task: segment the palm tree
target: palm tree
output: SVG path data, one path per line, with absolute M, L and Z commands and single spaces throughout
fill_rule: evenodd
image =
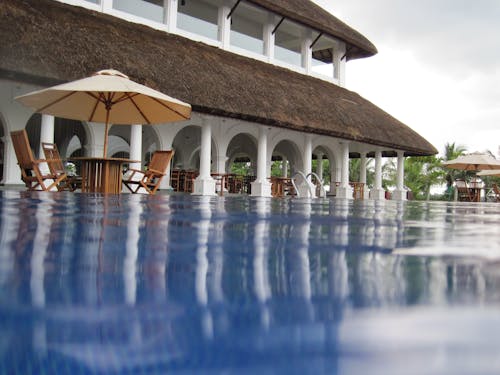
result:
M 461 145 L 457 145 L 454 141 L 453 143 L 446 143 L 444 149 L 444 154 L 443 161 L 449 161 L 455 159 L 464 154 L 467 150 L 466 146 Z M 450 189 L 453 184 L 453 181 L 459 178 L 466 178 L 467 174 L 465 171 L 456 170 L 445 168 L 442 169 L 446 172 L 445 178 L 447 185 L 447 189 Z
M 349 166 L 349 181 L 360 181 L 361 158 L 353 158 L 349 160 L 350 165 Z M 366 161 L 366 183 L 369 187 L 373 184 L 374 178 L 374 173 L 375 175 L 373 164 L 374 159 L 368 158 Z
M 443 156 L 444 161 L 447 161 L 455 159 L 460 156 L 464 154 L 467 150 L 466 146 L 460 145 L 456 145 L 454 141 L 453 143 L 446 143 L 444 147 L 444 158 Z
M 405 166 L 405 182 L 407 186 L 412 192 L 416 199 L 424 199 L 429 200 L 431 187 L 442 183 L 445 177 L 445 173 L 442 168 L 441 164 L 442 160 L 435 156 L 428 156 L 424 157 L 410 157 L 406 159 Z

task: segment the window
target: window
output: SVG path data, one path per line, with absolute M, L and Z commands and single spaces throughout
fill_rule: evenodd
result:
M 186 31 L 209 38 L 209 39 L 218 40 L 218 7 L 213 1 L 195 0 L 178 0 L 177 28 Z
M 257 8 L 244 4 L 240 3 L 231 16 L 231 45 L 259 54 L 264 54 L 264 47 L 263 34 L 264 26 L 268 16 L 266 12 Z
M 275 58 L 283 62 L 296 66 L 302 66 L 301 49 L 302 39 L 302 35 L 305 35 L 306 28 L 285 19 L 278 28 L 275 34 Z
M 113 9 L 119 10 L 142 18 L 154 21 L 160 23 L 164 23 L 164 15 L 163 0 L 113 0 Z
M 312 71 L 317 74 L 327 77 L 331 79 L 334 78 L 334 74 L 333 53 L 336 43 L 334 39 L 322 35 L 314 44 L 312 50 Z

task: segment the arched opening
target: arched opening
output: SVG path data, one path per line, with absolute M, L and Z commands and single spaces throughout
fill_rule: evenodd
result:
M 244 133 L 234 136 L 227 147 L 227 165 L 226 170 L 234 174 L 246 176 L 250 176 L 255 175 L 256 171 L 257 147 L 257 142 L 254 137 L 249 134 Z
M 272 153 L 271 164 L 271 176 L 291 177 L 298 171 L 302 171 L 302 164 L 303 160 L 301 156 L 300 151 L 296 144 L 291 141 L 287 140 L 281 140 L 275 147 Z
M 130 158 L 131 125 L 114 125 L 109 129 L 108 144 L 109 156 L 121 158 Z M 160 149 L 160 143 L 157 134 L 151 126 L 142 126 L 142 130 L 141 159 L 145 164 L 149 163 L 153 152 Z
M 228 180 L 228 186 L 227 188 L 230 193 L 242 194 L 241 193 L 251 194 L 251 184 L 256 178 L 257 145 L 257 141 L 252 135 L 245 133 L 241 133 L 232 138 L 228 146 L 226 156 L 227 158 L 226 169 L 229 173 Z
M 292 141 L 286 140 L 281 140 L 275 147 L 272 153 L 271 162 L 271 192 L 272 196 L 279 197 L 290 195 L 296 195 L 295 189 L 292 183 L 292 179 L 295 173 L 303 169 L 303 163 L 299 148 Z
M 331 176 L 330 160 L 328 150 L 321 146 L 317 146 L 313 151 L 312 160 L 312 164 L 311 171 L 315 173 L 320 179 L 326 190 L 329 191 Z M 313 183 L 315 182 L 313 178 Z
M 86 134 L 84 126 L 80 121 L 60 118 L 54 118 L 54 142 L 57 146 L 60 154 L 63 159 L 84 155 L 83 145 L 86 144 Z M 41 122 L 42 114 L 36 113 L 31 116 L 26 125 L 26 129 L 31 147 L 35 156 L 41 158 L 45 157 L 43 155 L 39 155 L 39 149 L 41 130 Z

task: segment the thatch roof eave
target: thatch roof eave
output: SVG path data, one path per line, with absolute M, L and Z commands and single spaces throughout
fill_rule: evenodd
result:
M 436 149 L 414 131 L 357 94 L 331 83 L 184 38 L 100 13 L 50 0 L 1 0 L 0 5 L 0 77 L 49 86 L 53 84 L 81 78 L 104 68 L 112 68 L 122 71 L 135 80 L 192 104 L 195 111 L 248 120 L 263 124 L 319 134 L 405 151 L 409 154 L 428 155 L 437 153 Z

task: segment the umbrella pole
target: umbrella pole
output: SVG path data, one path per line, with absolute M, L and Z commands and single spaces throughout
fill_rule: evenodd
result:
M 109 118 L 109 110 L 107 110 L 106 115 L 105 133 L 104 140 L 104 146 L 103 157 L 106 158 L 107 156 L 107 152 L 108 136 Z

